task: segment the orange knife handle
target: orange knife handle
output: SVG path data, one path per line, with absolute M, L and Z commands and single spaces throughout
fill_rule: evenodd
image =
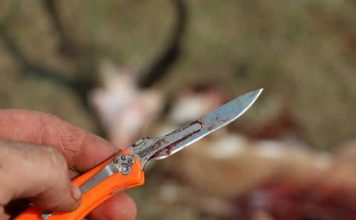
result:
M 144 183 L 144 173 L 139 158 L 135 157 L 135 162 L 131 166 L 131 172 L 126 175 L 119 173 L 115 173 L 98 183 L 86 192 L 82 193 L 81 203 L 79 207 L 75 210 L 71 212 L 55 212 L 46 219 L 51 220 L 81 220 L 91 211 L 100 204 L 114 195 L 114 194 L 126 189 L 141 185 Z M 91 170 L 74 179 L 73 183 L 79 186 L 81 186 L 85 183 L 92 177 L 100 171 L 107 165 L 112 162 L 117 155 L 122 154 L 127 154 L 133 156 L 129 151 L 123 150 L 116 155 L 110 158 Z M 27 210 L 19 215 L 15 220 L 42 220 L 41 213 L 43 211 L 35 207 L 32 207 Z

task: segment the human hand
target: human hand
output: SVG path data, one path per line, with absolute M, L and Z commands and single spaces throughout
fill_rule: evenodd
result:
M 71 184 L 70 179 L 87 170 L 95 166 L 116 152 L 115 147 L 103 139 L 80 129 L 54 116 L 33 111 L 12 109 L 10 110 L 0 110 L 0 219 L 6 219 L 11 216 L 5 214 L 7 204 L 14 200 L 24 198 L 28 199 L 38 206 L 46 210 L 57 211 L 71 211 L 78 207 L 80 203 L 80 192 L 77 187 Z M 136 213 L 136 208 L 135 204 L 130 197 L 121 192 L 105 202 L 92 211 L 88 217 L 90 219 L 100 220 L 121 219 L 129 220 L 135 219 Z

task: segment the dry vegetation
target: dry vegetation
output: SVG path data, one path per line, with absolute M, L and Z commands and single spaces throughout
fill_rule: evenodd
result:
M 240 129 L 250 132 L 271 119 L 276 118 L 282 109 L 288 112 L 293 123 L 293 129 L 301 138 L 317 149 L 329 149 L 356 135 L 356 3 L 352 0 L 331 1 L 327 0 L 298 1 L 288 0 L 270 1 L 198 0 L 186 0 L 188 17 L 178 58 L 163 78 L 152 86 L 163 89 L 169 98 L 190 86 L 201 83 L 216 84 L 232 96 L 263 86 L 266 92 L 263 98 L 251 112 L 240 121 Z M 58 12 L 68 41 L 64 43 L 62 35 L 50 19 L 42 0 L 1 0 L 0 8 L 0 108 L 29 108 L 53 113 L 91 131 L 99 131 L 98 124 L 84 100 L 90 89 L 100 84 L 99 80 L 100 65 L 108 60 L 125 69 L 145 71 L 165 49 L 174 29 L 176 13 L 173 1 L 161 0 L 108 0 L 104 2 L 95 0 L 58 1 Z M 147 206 L 140 212 L 139 219 L 215 219 L 210 216 L 200 216 L 189 206 L 178 204 L 173 208 L 154 205 L 165 202 L 147 198 L 156 196 L 160 182 L 151 176 L 145 189 L 137 189 L 133 193 L 140 206 Z M 50 72 L 62 77 L 65 81 L 43 76 Z M 84 87 L 77 84 L 65 84 L 66 80 L 83 82 Z

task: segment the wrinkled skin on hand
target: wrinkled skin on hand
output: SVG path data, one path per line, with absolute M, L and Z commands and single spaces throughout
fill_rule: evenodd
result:
M 25 198 L 44 209 L 69 211 L 75 209 L 80 203 L 80 192 L 77 187 L 71 184 L 70 179 L 90 169 L 115 153 L 116 148 L 103 139 L 80 129 L 54 116 L 38 112 L 25 110 L 11 109 L 7 110 L 0 110 L 0 219 L 6 219 L 10 217 L 6 212 L 9 204 L 16 200 L 21 200 Z M 116 195 L 92 211 L 87 218 L 97 220 L 108 220 L 115 219 L 130 220 L 136 218 L 136 206 L 130 197 L 122 193 Z

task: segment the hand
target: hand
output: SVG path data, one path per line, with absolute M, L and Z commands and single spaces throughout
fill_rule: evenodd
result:
M 37 112 L 25 110 L 0 110 L 0 220 L 9 217 L 5 213 L 5 208 L 8 203 L 16 199 L 26 198 L 35 204 L 46 210 L 59 211 L 71 211 L 78 207 L 80 203 L 80 192 L 77 187 L 71 184 L 70 179 L 83 172 L 95 166 L 110 156 L 116 151 L 114 146 L 103 139 L 92 134 L 90 134 L 54 116 Z M 130 197 L 123 193 L 120 193 L 99 206 L 89 215 L 89 219 L 101 220 L 102 219 L 135 219 L 136 213 L 136 206 Z

